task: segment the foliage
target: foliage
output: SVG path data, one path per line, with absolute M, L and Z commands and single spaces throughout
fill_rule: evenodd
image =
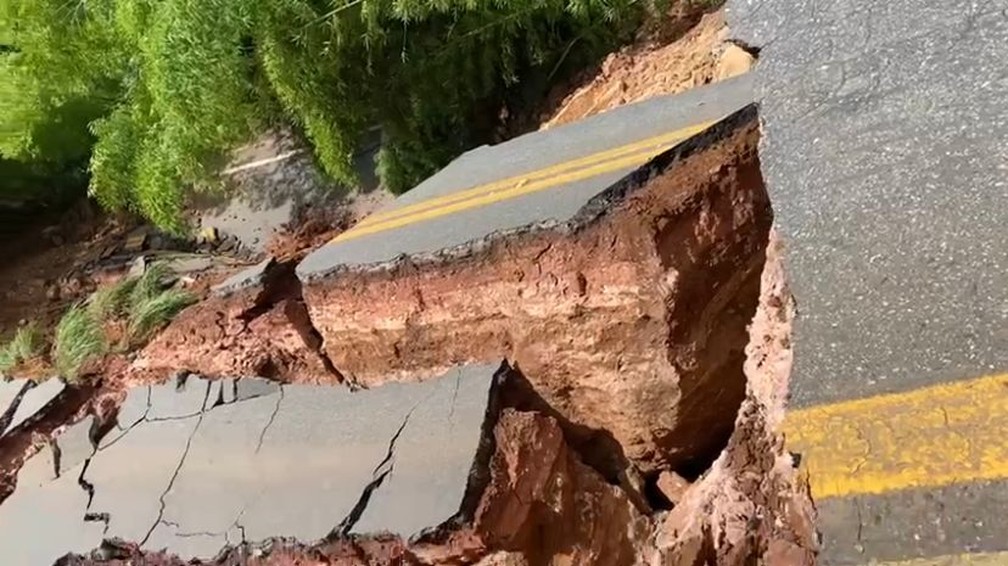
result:
M 44 345 L 44 338 L 39 328 L 33 321 L 18 329 L 11 341 L 0 347 L 0 371 L 5 373 L 14 367 L 19 363 L 24 362 L 40 354 Z
M 173 275 L 164 263 L 154 263 L 148 267 L 140 277 L 127 277 L 114 284 L 101 288 L 92 294 L 88 302 L 88 310 L 95 319 L 104 322 L 125 319 L 126 331 L 124 346 L 136 346 L 148 340 L 153 332 L 167 324 L 179 312 L 196 301 L 196 297 L 187 291 L 172 289 Z
M 161 262 L 157 262 L 147 266 L 143 274 L 137 278 L 133 278 L 134 282 L 130 291 L 128 299 L 129 312 L 132 313 L 138 309 L 144 304 L 162 292 L 167 286 L 172 274 L 167 265 Z
M 53 360 L 57 373 L 69 381 L 75 380 L 78 376 L 78 372 L 85 363 L 104 354 L 106 350 L 106 341 L 100 322 L 82 305 L 78 304 L 71 307 L 63 316 L 56 327 L 53 350 Z
M 214 166 L 226 151 L 280 120 L 296 125 L 312 145 L 321 167 L 338 181 L 354 184 L 353 154 L 364 130 L 379 125 L 385 139 L 378 166 L 386 186 L 402 191 L 474 143 L 491 127 L 506 93 L 562 66 L 583 64 L 628 36 L 648 7 L 637 0 L 274 0 L 269 2 L 182 0 L 0 0 L 0 155 L 22 159 L 50 159 L 64 164 L 90 154 L 90 190 L 106 207 L 135 209 L 164 227 L 179 229 L 187 189 L 212 186 Z

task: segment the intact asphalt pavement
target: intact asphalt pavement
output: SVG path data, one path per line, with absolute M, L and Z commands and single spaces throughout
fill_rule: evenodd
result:
M 795 366 L 791 384 L 792 405 L 810 409 L 789 414 L 791 449 L 806 454 L 814 491 L 832 495 L 819 501 L 826 564 L 855 564 L 921 557 L 924 564 L 971 564 L 982 559 L 967 553 L 1008 550 L 1004 503 L 1008 498 L 1008 440 L 1000 420 L 1008 406 L 1008 161 L 1008 1 L 936 2 L 851 0 L 776 2 L 768 0 L 728 0 L 727 17 L 734 38 L 761 51 L 754 75 L 763 128 L 761 160 L 777 223 L 788 244 L 788 263 L 800 314 L 795 329 Z M 993 554 L 988 564 L 1006 564 L 1008 554 Z

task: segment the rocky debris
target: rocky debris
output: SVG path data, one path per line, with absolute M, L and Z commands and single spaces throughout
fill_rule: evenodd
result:
M 757 117 L 752 106 L 669 151 L 599 195 L 569 222 L 520 230 L 433 256 L 300 278 L 293 260 L 269 260 L 216 286 L 210 299 L 185 311 L 135 359 L 104 368 L 128 376 L 115 382 L 146 383 L 178 370 L 213 377 L 136 389 L 120 405 L 117 420 L 89 426 L 90 456 L 80 463 L 80 430 L 74 429 L 70 460 L 48 464 L 60 477 L 31 478 L 41 486 L 16 493 L 10 508 L 28 512 L 22 497 L 43 499 L 74 475 L 87 501 L 78 521 L 101 524 L 103 543 L 92 553 L 65 556 L 65 564 L 180 563 L 179 551 L 210 564 L 720 564 L 813 564 L 817 553 L 813 506 L 778 433 L 790 373 L 792 305 L 776 240 L 770 239 L 771 212 L 759 170 Z M 17 429 L 20 453 L 0 437 L 0 462 L 16 467 L 62 424 L 82 419 L 84 408 L 65 399 Z M 495 363 L 507 359 L 490 386 L 451 375 L 452 367 Z M 232 381 L 234 375 L 257 375 L 291 383 L 363 385 L 366 393 L 341 388 Z M 469 385 L 483 392 L 485 404 L 458 422 Z M 444 458 L 466 462 L 461 474 L 441 476 Z M 47 538 L 45 548 L 22 550 L 48 556 L 55 550 Z M 183 503 L 213 499 L 215 509 Z M 418 421 L 435 423 L 435 432 L 418 429 Z M 307 410 L 288 409 L 295 396 Z M 356 425 L 338 419 L 361 413 Z
M 492 399 L 482 427 L 488 459 L 476 458 L 461 509 L 465 510 L 469 492 L 478 494 L 471 511 L 411 539 L 396 534 L 349 534 L 338 529 L 314 543 L 290 538 L 233 541 L 212 558 L 191 560 L 121 540 L 109 540 L 93 552 L 66 556 L 59 564 L 274 564 L 471 564 L 494 565 L 566 564 L 799 565 L 814 564 L 817 543 L 813 527 L 814 511 L 806 486 L 800 482 L 778 431 L 791 357 L 790 324 L 793 311 L 775 243 L 764 271 L 760 307 L 750 331 L 753 339 L 746 349 L 747 394 L 727 448 L 697 482 L 685 488 L 681 502 L 669 512 L 642 513 L 625 490 L 585 463 L 593 458 L 572 446 L 567 428 L 555 417 L 527 408 L 535 405 L 523 375 L 505 365 L 498 374 L 511 380 L 498 396 L 499 408 Z M 399 505 L 416 504 L 396 493 Z
M 801 565 L 815 564 L 818 547 L 814 509 L 807 484 L 799 477 L 792 457 L 784 448 L 780 426 L 784 415 L 788 381 L 793 360 L 791 327 L 794 316 L 794 304 L 784 271 L 780 242 L 772 236 L 763 273 L 759 306 L 751 326 L 745 367 L 747 379 L 746 398 L 736 418 L 736 425 L 727 447 L 701 479 L 687 491 L 683 501 L 668 514 L 659 528 L 657 543 L 659 561 L 696 549 L 709 553 L 706 564 L 740 564 L 747 563 Z
M 682 500 L 683 496 L 690 487 L 691 483 L 675 472 L 669 471 L 663 471 L 659 475 L 655 485 L 661 494 L 668 502 L 670 506 L 678 505 Z

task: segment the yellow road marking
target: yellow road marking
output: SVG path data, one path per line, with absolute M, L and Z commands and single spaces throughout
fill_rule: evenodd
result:
M 802 466 L 809 472 L 813 496 L 823 498 L 860 494 L 875 494 L 916 487 L 935 487 L 964 482 L 1008 478 L 1008 373 L 927 387 L 907 392 L 849 401 L 798 410 L 789 414 L 784 425 L 789 449 L 802 454 Z
M 982 553 L 951 555 L 892 562 L 875 563 L 875 566 L 1003 566 L 1008 565 L 1008 552 L 993 552 L 991 553 Z
M 559 164 L 550 167 L 486 184 L 443 196 L 425 200 L 411 205 L 370 216 L 352 229 L 335 238 L 334 242 L 343 241 L 472 208 L 485 205 L 618 170 L 630 166 L 642 164 L 681 141 L 694 135 L 711 126 L 715 122 L 706 122 Z

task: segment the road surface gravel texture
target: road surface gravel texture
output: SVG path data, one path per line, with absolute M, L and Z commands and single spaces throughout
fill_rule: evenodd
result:
M 1008 1 L 930 2 L 857 0 L 777 2 L 766 0 L 728 0 L 726 17 L 734 38 L 761 51 L 754 75 L 764 134 L 760 154 L 777 224 L 788 246 L 788 262 L 800 313 L 795 328 L 797 358 L 791 393 L 795 407 L 901 392 L 932 384 L 1001 373 L 1008 369 L 1008 141 L 1008 65 L 1003 54 L 1008 41 Z M 820 501 L 826 564 L 850 564 L 1008 548 L 1008 529 L 1003 510 L 1008 484 L 998 481 L 870 496 Z

